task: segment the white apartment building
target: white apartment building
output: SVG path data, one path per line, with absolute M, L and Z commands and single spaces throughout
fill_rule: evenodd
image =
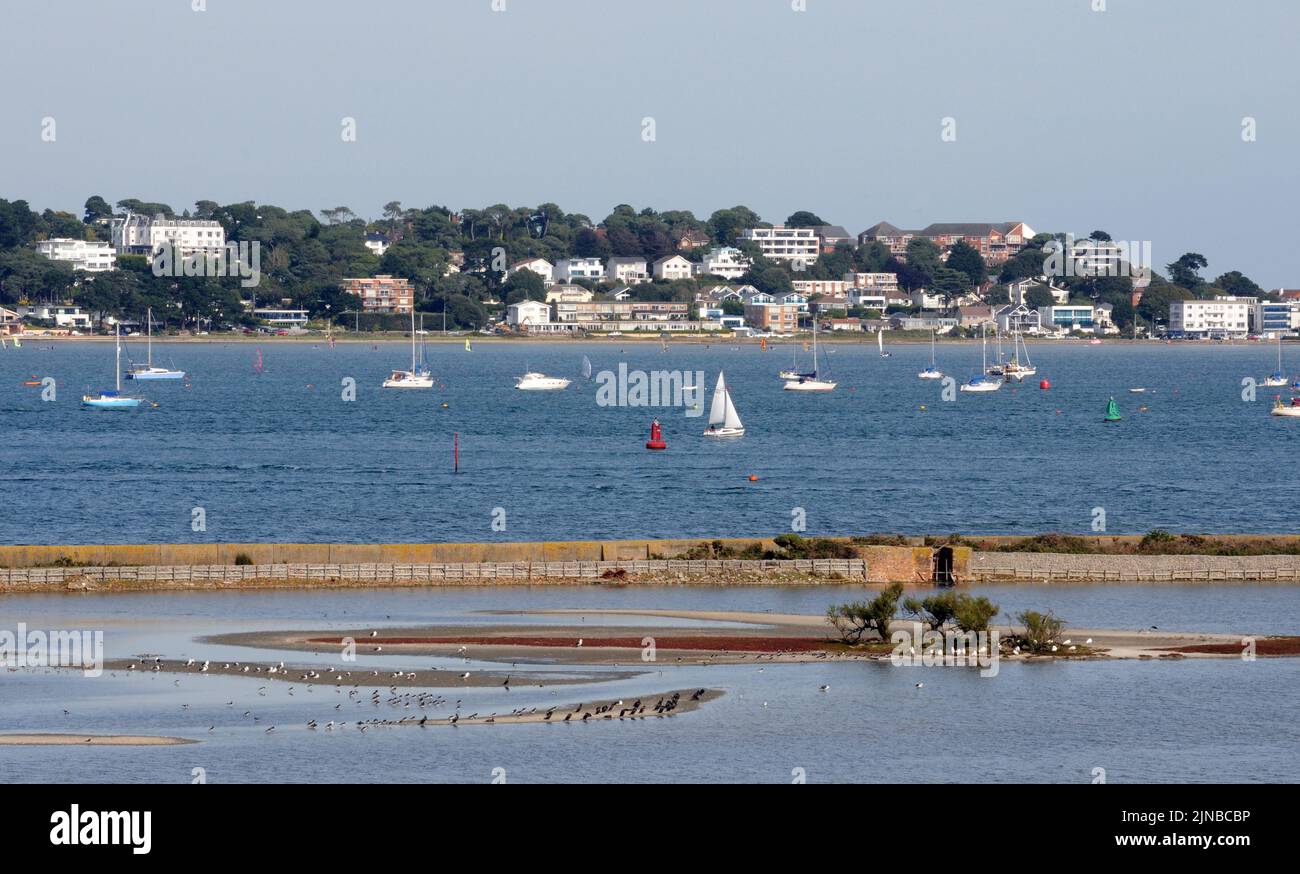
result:
M 848 288 L 847 282 L 843 280 L 792 280 L 791 284 L 794 290 L 809 298 L 815 295 L 819 295 L 824 298 L 842 301 L 846 299 Z
M 691 278 L 694 266 L 689 260 L 679 255 L 671 255 L 660 258 L 653 262 L 652 269 L 654 278 L 664 280 L 675 280 Z
M 748 271 L 752 262 L 742 254 L 739 249 L 732 247 L 715 247 L 706 254 L 696 269 L 696 274 L 703 274 L 720 276 L 727 279 L 738 279 Z
M 137 254 L 152 255 L 169 246 L 180 251 L 182 257 L 203 253 L 217 254 L 225 247 L 225 230 L 219 222 L 212 220 L 182 219 L 168 219 L 161 215 L 152 218 L 129 213 L 126 217 L 113 217 L 111 228 L 113 246 L 118 254 Z
M 607 264 L 605 278 L 609 281 L 626 285 L 634 285 L 650 281 L 645 258 L 622 256 L 610 258 Z
M 888 272 L 851 272 L 845 274 L 843 278 L 848 285 L 855 289 L 871 290 L 880 294 L 888 294 L 898 292 L 898 278 L 896 273 Z
M 789 228 L 782 226 L 775 226 L 770 228 L 751 228 L 743 230 L 740 236 L 743 240 L 755 243 L 765 257 L 775 260 L 812 262 L 816 260 L 820 253 L 820 240 L 816 228 Z
M 81 270 L 89 272 L 102 272 L 114 270 L 116 266 L 116 254 L 111 245 L 105 242 L 79 240 L 68 238 L 56 238 L 37 242 L 35 246 L 37 252 L 50 260 L 70 262 L 74 270 Z
M 598 282 L 604 279 L 605 271 L 604 263 L 598 257 L 580 258 L 561 259 L 554 264 L 553 277 L 556 281 L 570 282 L 581 279 Z
M 1191 337 L 1244 337 L 1249 333 L 1251 313 L 1258 301 L 1254 298 L 1221 296 L 1210 300 L 1180 300 L 1170 302 L 1169 334 Z

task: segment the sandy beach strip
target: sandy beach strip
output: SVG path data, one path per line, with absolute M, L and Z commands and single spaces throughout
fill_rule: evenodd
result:
M 601 615 L 644 616 L 648 621 L 644 628 L 626 625 L 561 624 L 458 625 L 386 629 L 382 631 L 323 631 L 261 632 L 221 635 L 211 640 L 217 643 L 304 651 L 339 650 L 345 637 L 357 639 L 360 652 L 368 647 L 388 653 L 436 658 L 461 656 L 486 661 L 533 662 L 573 665 L 636 665 L 642 662 L 724 664 L 757 660 L 787 662 L 888 658 L 891 646 L 876 639 L 855 647 L 843 645 L 822 615 L 673 610 L 568 610 L 527 612 L 597 620 Z M 1250 638 L 1237 634 L 1162 631 L 1158 629 L 1091 629 L 1067 627 L 1056 652 L 1032 654 L 1003 651 L 1003 659 L 1159 659 L 1193 657 L 1223 658 L 1240 656 L 1248 640 L 1254 640 L 1257 656 L 1300 656 L 1300 638 L 1279 636 Z M 712 622 L 716 628 L 659 627 L 654 622 L 662 617 Z M 1022 629 L 1005 625 L 993 627 L 1005 640 Z M 893 631 L 917 628 L 910 620 L 895 620 Z
M 183 738 L 162 736 L 104 735 L 35 733 L 31 734 L 0 734 L 0 745 L 17 746 L 158 746 L 192 744 L 198 741 Z

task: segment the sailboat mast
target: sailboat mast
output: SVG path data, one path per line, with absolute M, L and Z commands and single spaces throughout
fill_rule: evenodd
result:
M 414 305 L 412 305 L 411 312 L 411 331 L 412 359 L 411 372 L 414 374 L 416 370 L 416 329 Z
M 147 367 L 152 368 L 152 308 L 147 308 Z
M 115 390 L 121 392 L 121 380 L 120 357 L 121 352 L 120 341 L 120 323 L 115 328 Z

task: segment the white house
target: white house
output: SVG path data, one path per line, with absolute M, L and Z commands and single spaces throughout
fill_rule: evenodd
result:
M 1025 304 L 1025 298 L 1032 289 L 1039 288 L 1045 290 L 1051 294 L 1055 303 L 1063 305 L 1069 302 L 1069 289 L 1056 286 L 1050 282 L 1044 283 L 1035 279 L 1023 279 L 1015 282 L 1008 283 L 1008 292 L 1011 303 L 1018 305 Z
M 364 243 L 366 248 L 378 257 L 382 257 L 391 245 L 386 236 L 381 233 L 372 232 L 367 234 Z
M 74 270 L 81 270 L 89 272 L 102 272 L 114 270 L 116 266 L 116 254 L 111 245 L 105 242 L 80 240 L 68 238 L 54 238 L 35 243 L 36 252 L 49 259 L 70 262 Z
M 653 274 L 656 279 L 669 280 L 689 279 L 692 275 L 694 266 L 689 260 L 679 255 L 672 255 L 659 258 L 653 262 Z
M 253 317 L 273 327 L 299 329 L 305 327 L 308 321 L 308 311 L 301 309 L 267 308 L 258 308 L 253 310 Z
M 1047 332 L 1067 333 L 1074 330 L 1091 331 L 1094 326 L 1094 307 L 1090 304 L 1068 304 L 1038 307 L 1042 329 Z
M 549 286 L 554 282 L 554 265 L 542 258 L 533 258 L 519 261 L 509 267 L 506 272 L 507 278 L 521 270 L 526 269 L 538 275 L 543 279 L 544 285 Z
M 710 250 L 696 268 L 697 275 L 714 275 L 729 279 L 737 279 L 748 271 L 752 262 L 742 254 L 739 249 L 732 247 L 717 247 Z
M 610 281 L 629 285 L 633 285 L 649 281 L 645 258 L 622 256 L 610 257 L 607 263 L 605 278 Z
M 609 292 L 608 299 L 616 301 L 627 301 L 633 297 L 633 293 L 630 287 L 626 286 L 622 286 Z
M 557 281 L 570 282 L 581 279 L 598 282 L 604 278 L 605 268 L 600 258 L 594 257 L 578 258 L 562 259 L 556 262 L 554 266 L 553 278 Z
M 549 304 L 531 300 L 526 300 L 507 306 L 507 324 L 514 327 L 540 326 L 550 322 L 551 308 Z

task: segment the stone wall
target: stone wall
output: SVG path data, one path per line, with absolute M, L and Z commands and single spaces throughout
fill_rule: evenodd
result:
M 966 578 L 974 582 L 1012 580 L 1043 582 L 1074 581 L 1126 581 L 1159 582 L 1254 580 L 1300 581 L 1300 555 L 1234 556 L 1172 555 L 1168 556 L 1063 554 L 1004 552 L 975 552 Z

